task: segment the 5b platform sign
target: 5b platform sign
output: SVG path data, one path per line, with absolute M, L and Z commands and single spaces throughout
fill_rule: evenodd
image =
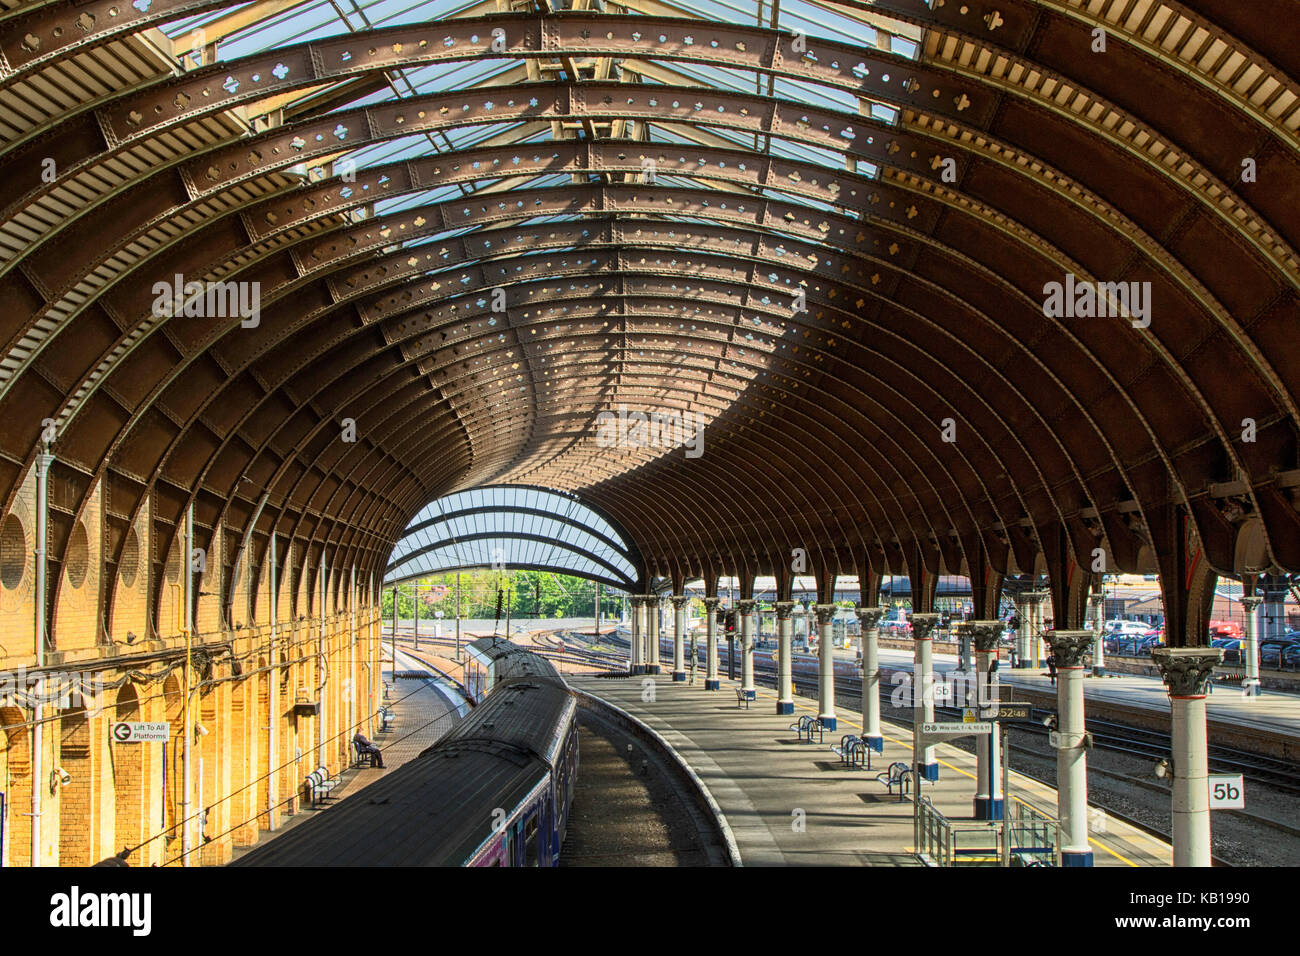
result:
M 116 722 L 111 727 L 110 734 L 113 742 L 118 743 L 167 742 L 170 736 L 170 722 Z
M 1208 778 L 1210 794 L 1209 809 L 1245 809 L 1244 786 L 1243 774 L 1211 774 Z

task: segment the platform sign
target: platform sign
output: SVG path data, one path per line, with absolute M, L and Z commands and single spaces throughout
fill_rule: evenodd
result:
M 1209 809 L 1245 809 L 1244 784 L 1243 774 L 1210 774 L 1208 778 L 1210 797 Z
M 997 714 L 988 719 L 999 720 L 1031 720 L 1032 706 L 1027 703 L 1005 703 L 997 705 Z
M 964 708 L 963 713 L 963 723 L 971 723 L 981 719 L 986 721 L 1027 720 L 1031 718 L 1031 705 L 1027 703 L 1020 704 L 1004 703 L 976 708 Z
M 993 723 L 985 721 L 980 722 L 924 722 L 921 729 L 922 735 L 926 737 L 949 736 L 963 736 L 979 734 L 991 734 L 993 730 Z
M 117 722 L 111 726 L 111 737 L 114 743 L 167 742 L 170 737 L 170 722 Z

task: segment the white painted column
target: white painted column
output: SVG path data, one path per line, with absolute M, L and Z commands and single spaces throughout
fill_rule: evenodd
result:
M 1245 616 L 1245 636 L 1241 656 L 1244 666 L 1243 693 L 1252 697 L 1258 696 L 1261 690 L 1260 677 L 1259 634 L 1260 632 L 1258 610 L 1263 601 L 1262 596 L 1242 596 L 1240 603 Z
M 630 637 L 629 672 L 635 675 L 643 672 L 643 665 L 641 655 L 641 638 L 643 615 L 643 601 L 640 595 L 631 595 L 628 599 L 631 607 L 630 620 Z
M 863 700 L 862 705 L 863 724 L 861 736 L 868 747 L 881 753 L 883 749 L 883 738 L 880 725 L 880 706 L 879 689 L 880 679 L 878 638 L 879 634 L 879 624 L 885 609 L 878 607 L 863 608 L 859 605 L 856 612 L 861 626 Z
M 1049 595 L 1044 591 L 1027 591 L 1020 594 L 1016 601 L 1018 615 L 1021 621 L 1021 626 L 1017 634 L 1017 647 L 1018 667 L 1023 668 L 1041 666 L 1039 649 L 1040 643 L 1038 634 L 1042 621 L 1041 616 L 1042 604 Z
M 775 603 L 778 637 L 777 704 L 777 713 L 784 715 L 794 714 L 792 678 L 792 651 L 793 611 L 795 604 L 790 600 Z
M 837 608 L 835 603 L 813 605 L 813 609 L 817 618 L 819 641 L 819 676 L 818 685 L 819 707 L 819 719 L 824 729 L 830 731 L 837 730 L 837 721 L 835 712 L 834 689 L 833 619 Z
M 1173 863 L 1175 867 L 1207 867 L 1212 865 L 1205 694 L 1207 682 L 1222 657 L 1222 649 L 1206 647 L 1166 647 L 1153 649 L 1152 658 L 1161 669 L 1171 700 L 1172 730 L 1172 821 Z
M 756 699 L 756 691 L 754 679 L 754 659 L 753 661 L 756 601 L 752 599 L 742 599 L 737 601 L 742 649 L 742 691 L 747 699 L 752 700 Z
M 1103 620 L 1104 595 L 1098 594 L 1090 594 L 1088 598 L 1088 611 L 1089 617 L 1092 622 L 1092 632 L 1094 636 L 1093 647 L 1092 672 L 1093 676 L 1105 676 L 1105 658 L 1104 635 L 1102 630 Z
M 1093 856 L 1088 837 L 1088 816 L 1083 679 L 1086 655 L 1092 648 L 1094 635 L 1088 630 L 1052 630 L 1048 635 L 1051 650 L 1056 659 L 1058 676 L 1057 776 L 1059 829 L 1058 834 L 1062 867 L 1092 867 Z
M 1001 790 L 1001 769 L 1002 759 L 1000 734 L 995 726 L 995 733 L 977 735 L 975 747 L 977 760 L 976 775 L 976 793 L 974 799 L 974 818 L 980 820 L 1002 820 L 1004 815 L 1004 796 Z M 998 658 L 999 639 L 1005 628 L 1001 620 L 977 620 L 970 623 L 970 640 L 974 643 L 976 677 L 974 706 L 979 707 L 979 717 L 983 719 L 990 716 L 985 708 L 993 708 L 994 716 L 999 698 L 999 681 L 991 663 Z
M 914 768 L 918 777 L 931 781 L 938 781 L 938 767 L 933 746 L 921 746 L 921 724 L 934 721 L 934 689 L 932 647 L 932 635 L 938 624 L 939 615 L 934 613 L 922 614 L 910 614 L 914 647 L 913 686 L 913 734 Z
M 672 682 L 682 682 L 686 681 L 684 650 L 686 623 L 686 609 L 690 598 L 683 595 L 674 595 L 670 598 L 674 611 L 674 636 Z
M 647 672 L 653 674 L 660 674 L 660 631 L 661 617 L 659 596 L 655 594 L 648 594 L 646 600 L 647 630 L 646 638 L 647 656 Z
M 705 690 L 720 690 L 720 682 L 718 674 L 718 647 L 717 610 L 721 599 L 715 596 L 703 598 L 706 608 L 706 663 Z

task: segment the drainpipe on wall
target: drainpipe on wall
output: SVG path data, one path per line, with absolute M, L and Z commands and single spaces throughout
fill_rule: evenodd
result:
M 318 766 L 326 766 L 326 756 L 325 741 L 327 718 L 327 696 L 325 689 L 328 683 L 328 661 L 326 651 L 326 645 L 324 612 L 326 566 L 323 547 L 322 550 L 320 576 L 320 599 L 318 609 L 318 629 L 321 665 L 320 682 L 317 692 L 319 702 L 317 760 Z
M 279 721 L 281 716 L 278 712 L 280 694 L 279 679 L 276 604 L 276 549 L 274 528 L 272 529 L 268 551 L 269 557 L 268 584 L 270 643 L 269 703 L 268 774 L 267 799 L 268 830 L 277 830 L 276 811 L 279 778 L 278 767 L 279 739 Z
M 45 665 L 46 627 L 48 510 L 48 474 L 56 457 L 48 451 L 48 444 L 44 444 L 36 460 L 36 490 L 35 609 L 35 666 L 39 669 Z M 43 860 L 41 827 L 44 730 L 43 725 L 43 699 L 45 683 L 43 676 L 37 679 L 32 706 L 33 726 L 31 793 L 31 866 L 40 866 Z
M 193 630 L 192 611 L 193 563 L 193 507 L 192 502 L 186 510 L 184 529 L 184 547 L 181 558 L 184 585 L 182 590 L 183 608 L 181 617 L 186 649 L 184 675 L 181 816 L 182 826 L 182 866 L 191 866 L 192 839 L 191 800 L 191 752 L 193 737 L 191 704 L 192 662 L 192 634 Z

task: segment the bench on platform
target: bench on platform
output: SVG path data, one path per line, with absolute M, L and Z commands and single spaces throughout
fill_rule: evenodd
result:
M 801 741 L 811 743 L 814 730 L 818 735 L 818 742 L 823 742 L 823 735 L 824 729 L 819 718 L 805 715 L 800 717 L 796 723 L 789 726 L 790 730 L 796 731 Z
M 364 764 L 373 768 L 375 765 L 375 758 L 374 754 L 363 749 L 355 739 L 352 743 L 355 757 L 354 766 L 360 768 Z
M 748 711 L 750 701 L 751 699 L 744 690 L 740 688 L 736 689 L 737 703 L 738 708 L 743 704 Z
M 395 721 L 396 717 L 395 712 L 386 706 L 381 706 L 379 711 L 380 727 L 380 732 L 387 732 Z
M 894 785 L 899 786 L 899 801 L 902 802 L 904 795 L 908 790 L 913 772 L 908 764 L 900 761 L 892 763 L 887 770 L 878 774 L 876 780 L 887 785 L 888 791 L 892 795 Z
M 341 782 L 338 777 L 330 778 L 327 767 L 321 766 L 309 774 L 305 785 L 309 792 L 310 803 L 313 808 L 317 807 L 326 800 L 330 798 L 331 793 Z
M 830 750 L 840 757 L 841 763 L 852 769 L 870 769 L 870 755 L 871 749 L 861 737 L 853 734 L 843 735 L 838 745 L 831 745 Z

